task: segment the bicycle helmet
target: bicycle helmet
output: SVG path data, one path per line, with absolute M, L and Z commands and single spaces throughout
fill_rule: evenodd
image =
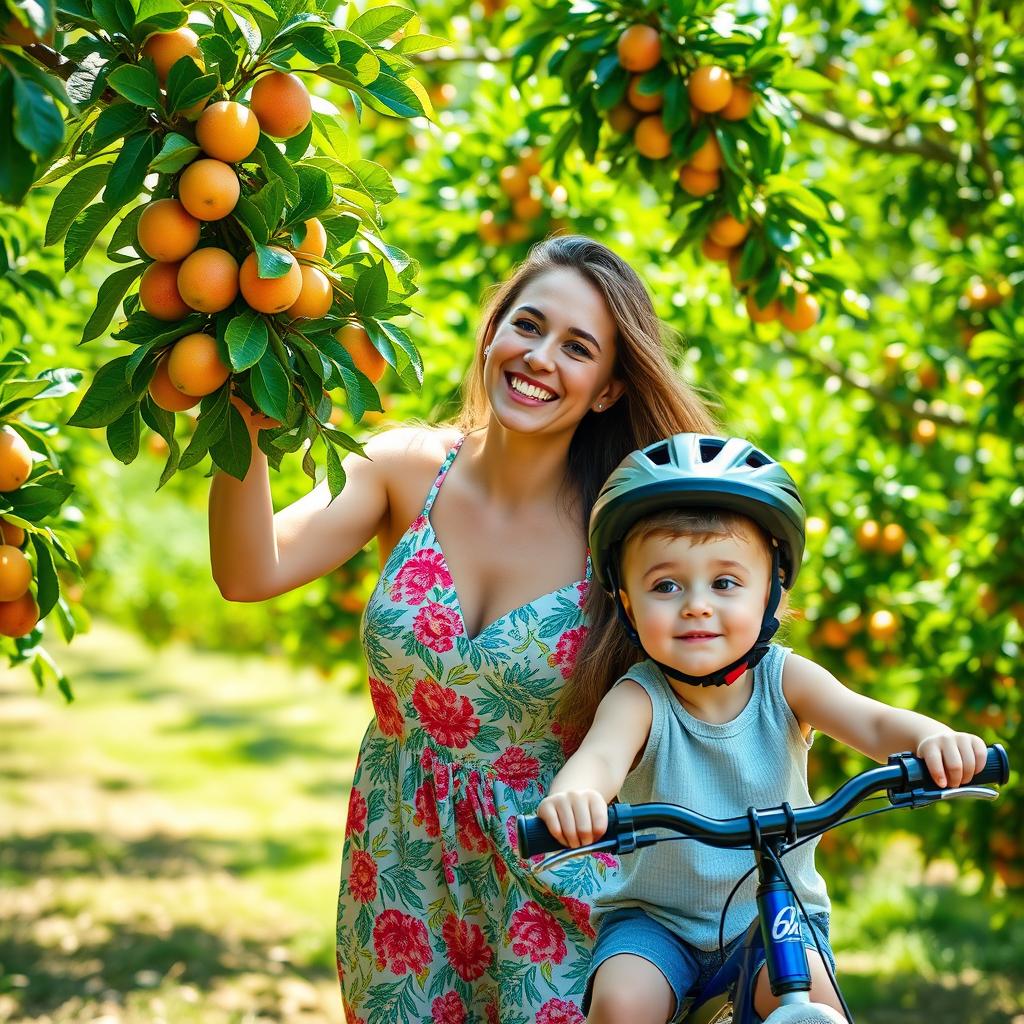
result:
M 760 525 L 773 540 L 771 590 L 758 639 L 751 651 L 709 677 L 692 677 L 659 663 L 659 667 L 668 675 L 685 682 L 701 685 L 729 684 L 762 659 L 779 625 L 775 616 L 783 588 L 791 588 L 799 572 L 805 544 L 805 513 L 796 484 L 781 465 L 745 440 L 684 432 L 629 454 L 607 479 L 596 501 L 590 519 L 589 540 L 594 578 L 614 598 L 618 614 L 633 642 L 641 644 L 619 597 L 619 559 L 622 542 L 634 523 L 661 511 L 677 508 L 715 508 L 742 514 Z

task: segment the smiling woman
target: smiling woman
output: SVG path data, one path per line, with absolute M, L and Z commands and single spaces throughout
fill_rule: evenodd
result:
M 243 482 L 218 474 L 211 489 L 210 524 L 214 578 L 229 600 L 261 600 L 303 584 L 341 565 L 376 534 L 383 562 L 380 580 L 365 610 L 363 640 L 375 713 L 361 747 L 348 813 L 338 912 L 338 968 L 348 1020 L 437 1019 L 576 1021 L 591 939 L 589 897 L 616 862 L 598 858 L 568 873 L 531 877 L 509 841 L 509 822 L 535 808 L 575 742 L 557 718 L 560 693 L 590 628 L 606 627 L 614 611 L 600 588 L 591 588 L 585 526 L 601 482 L 628 451 L 679 431 L 712 429 L 711 417 L 668 362 L 650 296 L 633 270 L 605 246 L 578 235 L 545 241 L 495 294 L 484 315 L 462 413 L 456 423 L 435 428 L 399 428 L 370 439 L 367 459 L 349 458 L 346 489 L 332 503 L 325 483 L 274 516 L 265 457 L 254 443 L 253 465 Z

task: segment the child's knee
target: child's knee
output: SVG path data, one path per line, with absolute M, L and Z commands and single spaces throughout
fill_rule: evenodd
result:
M 810 997 L 812 1002 L 820 1003 L 840 1011 L 842 1008 L 826 967 L 821 957 L 815 949 L 807 948 L 808 965 L 811 973 L 811 986 Z M 779 1005 L 779 999 L 772 994 L 766 965 L 762 965 L 755 982 L 754 1007 L 759 1016 L 763 1018 Z
M 602 963 L 595 974 L 587 1019 L 588 1024 L 666 1024 L 674 1014 L 676 999 L 671 987 L 659 969 L 644 958 L 626 954 L 611 957 Z

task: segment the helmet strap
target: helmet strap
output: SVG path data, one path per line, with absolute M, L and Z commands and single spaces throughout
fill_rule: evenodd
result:
M 710 675 L 692 676 L 654 659 L 650 659 L 667 677 L 690 685 L 705 686 L 731 685 L 747 671 L 754 668 L 767 654 L 772 640 L 779 628 L 780 623 L 776 616 L 782 594 L 780 575 L 780 557 L 778 545 L 773 543 L 770 591 L 759 634 L 753 646 L 743 655 Z M 646 655 L 637 632 L 627 616 L 619 594 L 617 579 L 613 579 L 616 607 L 620 621 L 623 625 L 630 640 Z

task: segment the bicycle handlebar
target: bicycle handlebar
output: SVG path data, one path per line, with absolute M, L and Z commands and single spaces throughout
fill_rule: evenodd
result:
M 756 810 L 747 816 L 724 819 L 712 819 L 674 804 L 650 803 L 633 805 L 617 803 L 608 806 L 609 828 L 595 843 L 614 843 L 614 852 L 629 852 L 635 848 L 637 829 L 664 828 L 683 835 L 689 835 L 709 845 L 725 848 L 750 847 L 755 826 L 762 837 L 786 837 L 791 843 L 835 825 L 858 803 L 872 794 L 886 789 L 892 804 L 913 807 L 940 799 L 944 790 L 936 785 L 922 759 L 906 753 L 891 756 L 887 765 L 870 769 L 851 778 L 822 803 L 797 809 L 778 807 Z M 542 820 L 534 816 L 518 815 L 517 832 L 520 854 L 525 858 L 568 848 L 553 837 Z M 1009 775 L 1008 755 L 1000 743 L 989 746 L 985 766 L 965 786 L 984 783 L 1005 784 Z

